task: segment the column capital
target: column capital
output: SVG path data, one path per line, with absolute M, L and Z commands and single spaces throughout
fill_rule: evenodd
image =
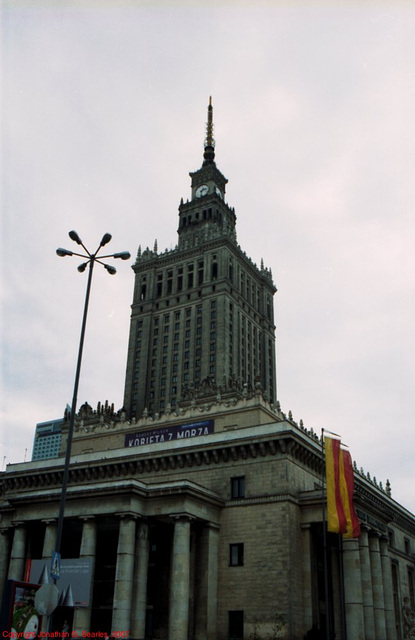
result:
M 126 511 L 128 512 L 117 512 L 113 515 L 119 518 L 121 520 L 126 519 L 130 519 L 137 520 L 140 516 L 140 515 L 133 512 L 132 512 Z
M 175 514 L 169 514 L 170 519 L 174 520 L 175 521 L 182 520 L 186 520 L 190 522 L 196 520 L 196 517 L 186 513 L 177 513 Z
M 81 515 L 77 517 L 79 518 L 78 519 L 85 522 L 88 521 L 94 521 L 96 520 L 96 516 L 94 515 Z
M 41 521 L 42 523 L 47 525 L 52 524 L 57 524 L 57 518 L 44 518 L 46 519 L 41 519 Z

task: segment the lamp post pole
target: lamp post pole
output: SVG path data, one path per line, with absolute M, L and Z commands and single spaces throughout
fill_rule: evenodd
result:
M 75 255 L 80 257 L 87 258 L 87 261 L 78 266 L 78 272 L 84 272 L 87 266 L 89 266 L 88 276 L 82 322 L 73 394 L 69 424 L 61 494 L 56 539 L 54 557 L 58 559 L 58 566 L 60 562 L 60 557 L 67 485 L 68 485 L 71 450 L 75 418 L 79 383 L 86 326 L 93 270 L 95 262 L 101 264 L 112 275 L 116 274 L 116 269 L 112 266 L 102 262 L 103 259 L 108 258 L 127 260 L 131 257 L 129 252 L 120 252 L 102 256 L 98 260 L 97 256 L 101 248 L 111 241 L 111 236 L 108 232 L 104 235 L 97 250 L 92 254 L 88 251 L 75 231 L 70 231 L 69 236 L 73 241 L 82 246 L 86 253 L 86 255 L 60 248 L 56 252 L 58 256 L 62 257 Z M 57 574 L 52 565 L 52 574 L 56 584 Z

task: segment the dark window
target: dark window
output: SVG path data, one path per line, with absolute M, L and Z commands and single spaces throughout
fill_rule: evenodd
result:
M 159 274 L 157 277 L 156 298 L 157 297 L 161 297 L 162 293 L 162 286 L 163 274 Z
M 243 640 L 243 623 L 244 611 L 228 611 L 228 620 L 229 624 L 228 635 L 229 640 Z
M 408 567 L 408 580 L 409 596 L 411 608 L 414 609 L 415 607 L 415 587 L 414 570 L 410 567 Z
M 244 547 L 243 543 L 235 543 L 229 545 L 230 554 L 229 559 L 229 566 L 243 566 L 244 562 Z
M 178 270 L 177 283 L 177 291 L 181 291 L 183 288 L 183 268 L 179 268 Z
M 167 292 L 168 294 L 172 293 L 173 283 L 173 271 L 171 270 L 170 269 L 167 273 Z
M 231 478 L 231 498 L 235 499 L 244 498 L 245 496 L 245 479 L 244 475 L 243 476 Z
M 194 266 L 191 264 L 189 264 L 187 268 L 187 284 L 188 288 L 192 288 L 193 287 L 194 275 Z
M 400 615 L 401 609 L 400 605 L 399 584 L 399 568 L 396 562 L 392 561 L 391 566 L 392 580 L 393 602 L 394 609 L 395 615 L 395 623 L 397 631 L 397 637 L 400 637 L 400 633 L 401 623 Z

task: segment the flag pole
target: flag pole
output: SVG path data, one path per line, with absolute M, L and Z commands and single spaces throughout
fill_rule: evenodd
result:
M 326 509 L 325 498 L 325 467 L 324 444 L 324 427 L 321 430 L 321 442 L 322 464 L 322 513 L 323 535 L 323 553 L 324 575 L 325 603 L 325 610 L 326 616 L 325 625 L 326 629 L 325 634 L 326 640 L 330 640 L 330 621 L 329 598 L 328 571 L 328 560 L 327 537 Z

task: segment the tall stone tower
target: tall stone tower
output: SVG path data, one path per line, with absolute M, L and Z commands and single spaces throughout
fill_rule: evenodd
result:
M 276 402 L 275 345 L 275 331 L 273 311 L 273 297 L 276 291 L 270 270 L 263 267 L 258 268 L 237 244 L 235 211 L 226 202 L 225 196 L 227 180 L 216 165 L 213 131 L 213 107 L 210 99 L 202 167 L 191 174 L 191 198 L 179 205 L 178 245 L 172 250 L 159 253 L 156 242 L 153 250 L 140 248 L 134 265 L 135 279 L 125 386 L 124 407 L 128 416 L 140 418 L 146 410 L 151 415 L 175 409 L 190 402 L 204 401 L 211 394 L 242 393 L 247 388 L 261 388 L 272 404 Z

